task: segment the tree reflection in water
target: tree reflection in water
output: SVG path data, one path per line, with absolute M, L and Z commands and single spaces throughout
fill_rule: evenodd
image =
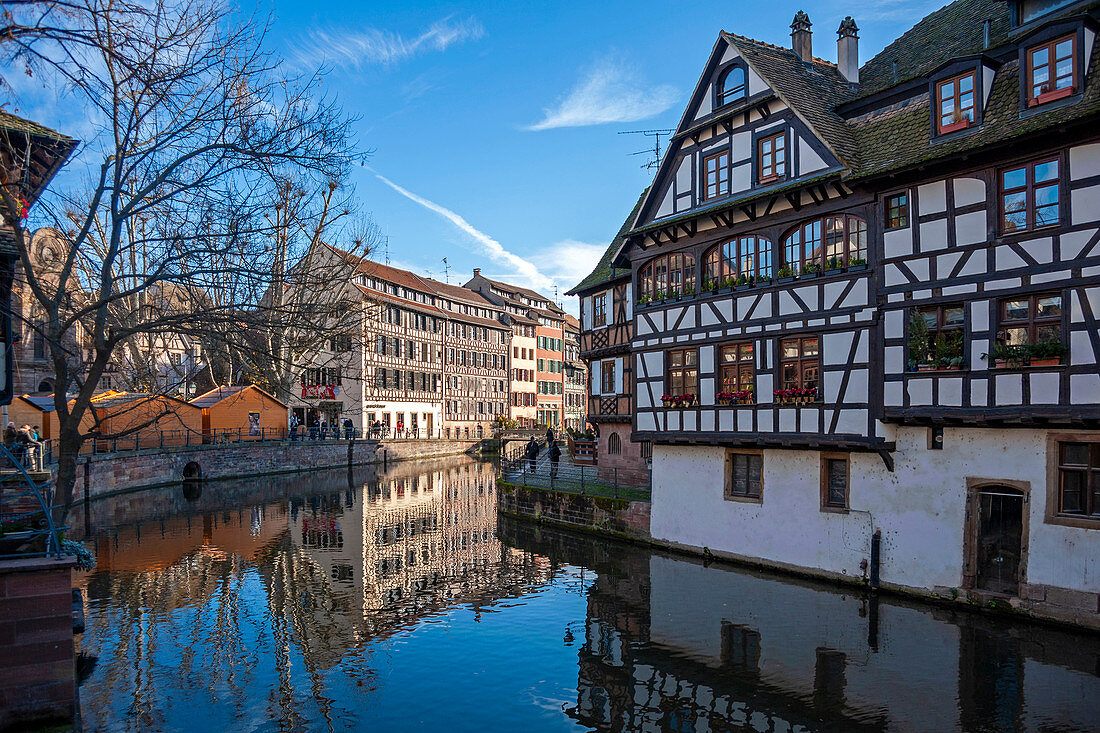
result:
M 97 570 L 76 576 L 86 593 L 88 630 L 77 642 L 83 665 L 80 707 L 87 730 L 343 730 L 347 729 L 550 730 L 796 731 L 803 730 L 1100 730 L 1100 639 L 1047 628 L 1017 625 L 892 599 L 873 600 L 841 589 L 704 563 L 497 517 L 494 466 L 462 458 L 394 465 L 385 474 L 326 472 L 239 482 L 207 482 L 198 498 L 175 487 L 99 501 L 73 520 L 97 555 Z

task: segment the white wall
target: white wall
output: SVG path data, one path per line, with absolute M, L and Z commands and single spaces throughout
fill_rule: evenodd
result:
M 1025 581 L 1100 593 L 1100 535 L 1097 531 L 1043 523 L 1046 500 L 1046 431 L 1034 430 L 946 429 L 942 451 L 929 451 L 925 428 L 898 428 L 894 473 L 890 473 L 876 454 L 851 454 L 851 513 L 841 514 L 820 511 L 820 453 L 806 450 L 765 450 L 763 500 L 762 504 L 723 500 L 722 492 L 725 449 L 718 447 L 653 446 L 653 500 L 651 530 L 655 538 L 860 577 L 860 561 L 870 556 L 870 536 L 876 528 L 883 532 L 881 580 L 914 588 L 957 587 L 962 583 L 964 518 L 968 477 L 1030 482 L 1030 542 Z

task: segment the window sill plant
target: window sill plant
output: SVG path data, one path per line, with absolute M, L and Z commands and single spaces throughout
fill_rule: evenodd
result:
M 720 405 L 743 404 L 753 404 L 753 390 L 740 390 L 738 391 L 732 391 L 718 392 L 716 395 L 716 403 Z
M 1064 344 L 1057 342 L 1043 342 L 1032 344 L 1009 345 L 999 342 L 994 345 L 992 354 L 983 354 L 982 358 L 993 362 L 994 368 L 1047 367 L 1061 366 L 1068 349 Z
M 815 261 L 805 262 L 802 268 L 799 277 L 802 278 L 808 278 L 817 277 L 821 272 L 821 267 L 819 263 Z
M 776 403 L 781 404 L 806 404 L 817 400 L 817 388 L 792 388 L 790 389 L 780 389 L 773 392 Z
M 666 394 L 662 396 L 662 401 L 665 407 L 670 408 L 676 408 L 693 407 L 696 401 L 696 394 L 670 395 Z

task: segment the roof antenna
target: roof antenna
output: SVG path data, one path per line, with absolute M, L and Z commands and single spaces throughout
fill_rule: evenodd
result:
M 449 285 L 449 271 L 450 267 L 448 261 L 445 256 L 442 260 L 444 272 L 445 279 L 445 283 Z
M 390 265 L 389 244 L 389 237 L 390 236 L 386 235 L 384 241 L 384 255 L 386 267 Z
M 641 134 L 647 137 L 654 137 L 654 143 L 653 148 L 639 151 L 630 154 L 632 155 L 653 155 L 641 167 L 647 169 L 651 169 L 659 165 L 662 156 L 661 145 L 661 138 L 670 136 L 676 131 L 673 129 L 652 129 L 648 130 L 619 131 L 618 134 Z

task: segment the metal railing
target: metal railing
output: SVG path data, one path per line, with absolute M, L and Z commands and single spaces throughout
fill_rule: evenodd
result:
M 651 497 L 651 473 L 649 469 L 609 468 L 573 464 L 564 451 L 556 463 L 550 460 L 545 441 L 539 441 L 539 454 L 532 460 L 527 457 L 526 446 L 509 449 L 501 459 L 501 474 L 504 481 L 528 488 L 535 488 L 593 496 L 649 501 Z
M 283 443 L 349 440 L 418 440 L 441 439 L 439 435 L 431 435 L 426 430 L 409 428 L 399 431 L 384 426 L 375 429 L 302 427 L 296 428 L 237 428 L 215 429 L 205 432 L 184 429 L 176 430 L 145 430 L 115 437 L 88 436 L 80 448 L 80 455 L 92 455 L 130 452 L 147 449 L 243 443 Z M 37 471 L 56 463 L 57 440 L 38 442 L 39 449 L 35 451 Z
M 24 465 L 24 457 L 15 455 L 6 446 L 0 445 L 0 557 L 6 558 L 35 557 L 57 557 L 61 555 L 60 533 L 64 528 L 56 527 L 52 513 L 52 492 L 48 482 L 37 483 Z

